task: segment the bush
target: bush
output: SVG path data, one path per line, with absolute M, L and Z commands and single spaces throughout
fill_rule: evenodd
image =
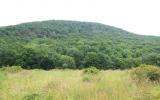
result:
M 134 68 L 131 70 L 131 74 L 132 78 L 135 78 L 139 80 L 143 80 L 146 79 L 152 81 L 160 81 L 160 68 L 152 65 L 141 65 L 138 67 Z
M 37 93 L 31 93 L 33 94 L 29 94 L 23 97 L 23 100 L 53 100 L 51 96 L 49 96 L 46 94 L 39 93 L 41 94 Z
M 38 94 L 34 94 L 36 93 L 32 94 L 31 94 L 24 97 L 23 100 L 42 100 L 41 96 Z
M 1 70 L 6 72 L 9 73 L 17 73 L 21 71 L 22 71 L 22 70 L 21 66 L 9 66 L 1 68 Z
M 91 66 L 91 67 L 84 69 L 83 72 L 85 74 L 93 74 L 91 75 L 97 74 L 101 71 L 95 67 Z

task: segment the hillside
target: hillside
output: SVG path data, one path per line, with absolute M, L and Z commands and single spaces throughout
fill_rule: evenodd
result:
M 19 24 L 19 25 L 0 27 L 0 66 L 13 65 L 19 65 L 25 68 L 40 68 L 44 69 L 61 68 L 82 68 L 92 66 L 96 66 L 97 68 L 106 69 L 112 68 L 113 69 L 124 69 L 137 66 L 141 64 L 151 64 L 160 66 L 160 37 L 148 36 L 137 35 L 118 28 L 98 23 L 84 22 L 73 21 L 53 20 L 49 20 L 51 21 L 34 22 Z

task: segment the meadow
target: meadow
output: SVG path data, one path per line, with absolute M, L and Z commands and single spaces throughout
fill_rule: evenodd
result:
M 85 75 L 82 70 L 78 70 L 62 69 L 64 70 L 56 69 L 47 71 L 43 70 L 36 69 L 32 70 L 25 70 L 23 69 L 22 71 L 14 73 L 8 73 L 1 71 L 0 74 L 0 100 L 160 100 L 160 84 L 148 81 L 144 81 L 136 82 L 138 81 L 132 79 L 130 75 L 130 71 L 128 70 L 101 70 L 99 74 L 95 75 Z

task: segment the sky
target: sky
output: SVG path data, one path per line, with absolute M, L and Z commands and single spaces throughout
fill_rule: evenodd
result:
M 121 28 L 128 31 L 138 34 L 147 35 L 151 35 L 160 36 L 160 0 L 0 0 L 0 26 L 14 25 L 17 24 L 27 22 L 37 21 L 50 20 L 73 20 L 80 21 L 97 22 Z

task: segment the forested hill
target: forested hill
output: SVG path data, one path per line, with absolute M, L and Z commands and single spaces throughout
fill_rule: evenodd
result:
M 51 20 L 51 21 L 33 22 L 29 23 L 25 23 L 13 26 L 9 26 L 0 28 L 0 34 L 6 36 L 4 35 L 15 36 L 21 36 L 21 37 L 25 36 L 34 37 L 34 36 L 39 37 L 55 37 L 61 35 L 67 35 L 71 33 L 73 33 L 78 34 L 78 33 L 87 35 L 105 33 L 120 34 L 125 35 L 130 33 L 124 30 L 109 26 L 98 23 L 85 22 L 71 21 Z
M 25 23 L 17 25 L 1 27 L 0 30 L 0 66 L 13 65 L 19 65 L 25 68 L 41 68 L 45 69 L 60 68 L 82 68 L 92 66 L 103 69 L 109 69 L 107 68 L 118 69 L 116 68 L 123 69 L 137 66 L 141 64 L 151 64 L 160 66 L 160 37 L 151 36 L 147 36 L 137 35 L 118 28 L 98 23 L 84 22 L 73 21 L 53 20 L 48 21 L 36 22 Z

